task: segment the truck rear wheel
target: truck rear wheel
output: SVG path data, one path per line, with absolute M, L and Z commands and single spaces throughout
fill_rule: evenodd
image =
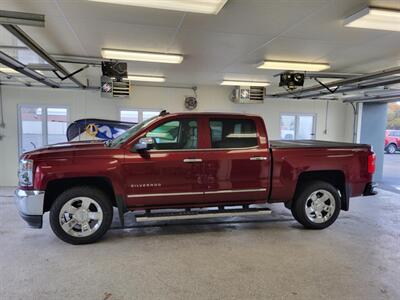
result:
M 111 224 L 113 216 L 113 209 L 111 203 L 106 195 L 102 191 L 92 187 L 87 186 L 83 187 L 74 187 L 65 191 L 57 197 L 50 210 L 50 224 L 53 231 L 59 238 L 65 242 L 72 244 L 85 244 L 92 243 L 100 239 L 106 232 L 109 228 Z
M 307 228 L 312 229 L 323 229 L 331 225 L 337 218 L 340 212 L 341 206 L 340 196 L 337 189 L 329 183 L 320 181 L 315 181 L 307 184 L 298 195 L 291 207 L 292 214 L 297 221 Z

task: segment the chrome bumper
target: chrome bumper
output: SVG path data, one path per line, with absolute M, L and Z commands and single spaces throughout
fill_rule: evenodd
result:
M 44 191 L 30 190 L 25 190 L 17 189 L 15 192 L 15 197 L 16 205 L 21 216 L 28 224 L 30 226 L 36 228 L 41 228 L 42 226 L 43 207 L 44 203 L 44 197 L 45 193 Z

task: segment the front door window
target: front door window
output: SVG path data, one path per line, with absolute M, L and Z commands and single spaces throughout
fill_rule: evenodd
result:
M 146 135 L 146 137 L 151 137 L 154 141 L 154 149 L 158 150 L 183 149 L 197 149 L 198 134 L 197 121 L 190 119 L 183 119 L 179 120 L 169 121 L 161 125 L 150 131 Z

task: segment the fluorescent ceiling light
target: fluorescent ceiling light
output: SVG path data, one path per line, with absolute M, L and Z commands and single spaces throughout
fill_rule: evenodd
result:
M 208 14 L 218 14 L 228 0 L 88 0 L 90 1 L 107 3 L 125 5 L 144 7 L 150 8 L 170 10 L 188 12 Z
M 171 54 L 167 54 L 147 52 L 132 51 L 124 50 L 102 49 L 102 57 L 106 59 L 126 60 L 131 61 L 156 62 L 154 63 L 166 63 L 177 64 L 181 63 L 183 59 L 183 55 Z
M 165 77 L 157 76 L 152 76 L 134 75 L 128 75 L 128 80 L 133 81 L 137 81 L 154 82 L 163 82 L 165 81 Z
M 260 69 L 268 69 L 287 70 L 308 71 L 319 71 L 327 69 L 331 66 L 330 65 L 325 63 L 315 63 L 299 62 L 279 61 L 275 61 L 267 60 L 265 61 L 260 63 L 258 67 Z
M 344 20 L 344 26 L 349 27 L 364 28 L 380 30 L 396 31 L 400 31 L 400 10 L 396 10 L 377 8 L 366 7 L 360 11 L 352 15 Z
M 221 82 L 221 85 L 234 86 L 259 86 L 263 87 L 268 86 L 271 84 L 267 82 L 261 82 L 245 81 L 227 80 L 225 80 Z

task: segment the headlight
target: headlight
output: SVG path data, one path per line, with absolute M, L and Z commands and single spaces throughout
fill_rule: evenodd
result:
M 19 179 L 19 185 L 29 187 L 33 185 L 33 161 L 28 159 L 21 159 L 19 163 L 18 177 Z

